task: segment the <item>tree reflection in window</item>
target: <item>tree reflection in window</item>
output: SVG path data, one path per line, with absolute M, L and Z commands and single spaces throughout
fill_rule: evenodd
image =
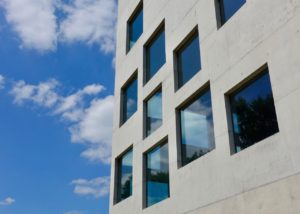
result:
M 146 172 L 146 205 L 147 207 L 159 202 L 169 197 L 169 170 L 168 147 L 167 143 L 162 145 L 158 146 L 147 153 L 146 158 L 146 167 L 147 165 Z
M 232 123 L 233 127 L 234 139 L 235 152 L 238 152 L 270 136 L 280 131 L 279 130 L 273 97 L 271 85 L 268 70 L 266 69 L 264 73 L 246 86 L 230 96 L 230 101 L 232 117 Z

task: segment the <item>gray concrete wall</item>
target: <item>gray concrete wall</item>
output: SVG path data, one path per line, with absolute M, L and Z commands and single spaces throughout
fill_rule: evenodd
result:
M 246 213 L 279 214 L 300 213 L 300 123 L 300 0 L 247 0 L 246 4 L 223 26 L 218 28 L 215 9 L 215 2 L 211 0 L 144 0 L 144 33 L 126 56 L 126 22 L 140 0 L 119 0 L 119 16 L 117 39 L 115 99 L 116 99 L 113 135 L 110 214 L 153 213 L 157 214 L 208 213 L 237 214 Z M 234 155 L 230 154 L 230 127 L 228 126 L 224 94 L 248 77 L 265 63 L 268 63 L 280 132 Z M 214 121 L 215 142 L 216 149 L 182 168 L 178 168 L 175 108 L 208 82 L 210 83 Z M 168 135 L 170 171 L 170 198 L 143 210 L 143 153 Z M 173 51 L 197 24 L 198 26 L 201 50 L 202 70 L 177 92 L 174 91 L 174 66 Z M 143 46 L 157 27 L 165 19 L 166 45 L 167 62 L 147 84 L 143 87 Z M 114 177 L 115 158 L 125 151 L 133 144 L 133 196 L 119 203 L 114 206 Z M 147 138 L 143 140 L 143 100 L 162 82 L 163 100 L 163 126 Z M 138 111 L 120 128 L 120 100 L 121 88 L 136 70 L 138 70 Z

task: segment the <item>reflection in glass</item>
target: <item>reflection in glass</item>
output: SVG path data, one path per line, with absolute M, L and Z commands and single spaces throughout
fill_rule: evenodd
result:
M 148 46 L 147 44 L 146 51 L 146 81 L 150 80 L 156 73 L 165 63 L 166 62 L 165 43 L 165 33 L 163 28 L 156 36 Z
M 177 59 L 178 65 L 178 89 L 194 76 L 197 72 L 201 70 L 200 48 L 198 34 L 197 34 L 192 37 L 192 38 L 188 43 L 184 45 L 184 46 L 178 53 L 178 61 Z
M 118 172 L 117 191 L 117 202 L 119 202 L 131 196 L 132 194 L 132 150 L 130 150 L 119 159 L 118 166 Z
M 279 131 L 273 97 L 271 85 L 268 70 L 266 69 L 264 73 L 256 79 L 240 90 L 230 96 L 230 100 L 234 138 L 235 149 L 237 153 L 238 152 L 270 136 L 278 132 Z
M 130 50 L 139 38 L 143 32 L 143 11 L 142 7 L 141 7 L 133 18 L 128 24 L 129 28 L 129 37 L 128 50 Z
M 220 0 L 221 7 L 221 11 L 222 23 L 223 24 L 229 20 L 246 2 L 246 0 Z
M 137 80 L 136 78 L 132 80 L 128 86 L 123 89 L 123 121 L 121 122 L 125 123 L 137 110 Z
M 169 197 L 169 174 L 168 145 L 164 144 L 157 147 L 150 151 L 147 155 L 146 160 L 147 160 L 146 167 L 147 165 L 146 174 L 146 203 L 147 207 L 159 202 Z
M 181 146 L 182 160 L 182 166 L 183 166 L 213 150 L 215 147 L 214 141 L 213 118 L 211 103 L 211 95 L 209 90 L 208 90 L 194 101 L 186 107 L 180 110 Z
M 148 136 L 156 130 L 162 125 L 162 94 L 161 90 L 158 90 L 146 103 L 146 135 Z

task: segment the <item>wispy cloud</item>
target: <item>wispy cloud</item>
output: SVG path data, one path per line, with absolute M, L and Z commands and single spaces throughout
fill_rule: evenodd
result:
M 103 53 L 113 53 L 115 45 L 115 30 L 117 11 L 117 1 L 113 0 L 72 0 L 67 3 L 60 0 L 0 0 L 0 4 L 5 10 L 5 15 L 7 22 L 17 34 L 21 40 L 22 48 L 34 49 L 40 52 L 52 51 L 56 49 L 58 42 L 66 43 L 81 42 L 90 45 L 98 45 Z M 56 16 L 58 11 L 64 15 L 60 17 Z
M 74 185 L 74 193 L 78 195 L 85 196 L 91 196 L 95 198 L 97 198 L 105 196 L 109 193 L 110 179 L 109 177 L 97 177 L 99 178 L 91 179 L 92 180 L 80 179 L 74 180 L 70 183 L 73 185 Z
M 54 0 L 0 0 L 6 12 L 5 16 L 7 21 L 12 27 L 14 31 L 18 34 L 22 42 L 22 48 L 35 49 L 42 52 L 55 49 L 57 40 L 57 19 L 54 14 L 55 8 Z
M 86 213 L 82 211 L 72 210 L 73 211 L 69 211 L 62 213 L 65 214 L 82 214 Z
M 4 88 L 5 80 L 4 75 L 3 77 L 0 73 L 0 89 L 3 89 Z
M 14 198 L 8 197 L 4 199 L 5 200 L 0 201 L 0 205 L 3 206 L 8 206 L 14 204 L 16 200 Z
M 14 103 L 20 106 L 29 103 L 48 109 L 50 111 L 50 115 L 60 117 L 61 121 L 66 123 L 69 129 L 71 137 L 71 141 L 74 143 L 80 143 L 86 145 L 86 149 L 81 154 L 81 156 L 91 161 L 100 161 L 104 163 L 109 163 L 111 155 L 111 146 L 112 124 L 114 100 L 113 96 L 106 96 L 102 98 L 98 98 L 98 95 L 105 89 L 104 86 L 97 84 L 91 84 L 76 92 L 65 96 L 60 94 L 58 91 L 60 84 L 57 80 L 53 79 L 34 85 L 29 84 L 22 80 L 14 83 L 10 93 L 14 99 Z

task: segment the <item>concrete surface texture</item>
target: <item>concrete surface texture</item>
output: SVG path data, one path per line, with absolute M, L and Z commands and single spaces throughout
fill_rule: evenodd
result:
M 143 0 L 144 28 L 143 33 L 131 50 L 126 54 L 127 22 L 140 1 L 136 0 L 119 0 L 117 36 L 114 125 L 113 132 L 110 208 L 110 214 L 137 214 L 141 213 L 170 214 L 200 214 L 300 214 L 300 0 L 249 0 L 221 27 L 214 0 Z M 279 128 L 278 133 L 236 154 L 231 154 L 231 128 L 228 122 L 225 94 L 233 88 L 242 83 L 266 63 L 268 64 Z M 215 150 L 183 167 L 178 167 L 178 133 L 176 125 L 176 108 L 186 101 L 189 97 L 209 82 L 211 92 L 215 139 Z M 143 154 L 166 137 L 168 138 L 169 151 L 170 197 L 148 208 L 143 207 L 145 198 L 143 187 L 144 177 Z M 190 81 L 177 91 L 174 90 L 174 51 L 197 25 L 199 32 L 202 68 Z M 144 46 L 156 29 L 164 20 L 166 43 L 166 62 L 152 79 L 144 85 Z M 132 196 L 115 205 L 115 158 L 133 145 L 133 179 Z M 163 106 L 163 125 L 144 140 L 143 131 L 144 100 L 161 84 L 162 88 Z M 121 88 L 136 71 L 138 72 L 138 110 L 126 123 L 120 126 Z

